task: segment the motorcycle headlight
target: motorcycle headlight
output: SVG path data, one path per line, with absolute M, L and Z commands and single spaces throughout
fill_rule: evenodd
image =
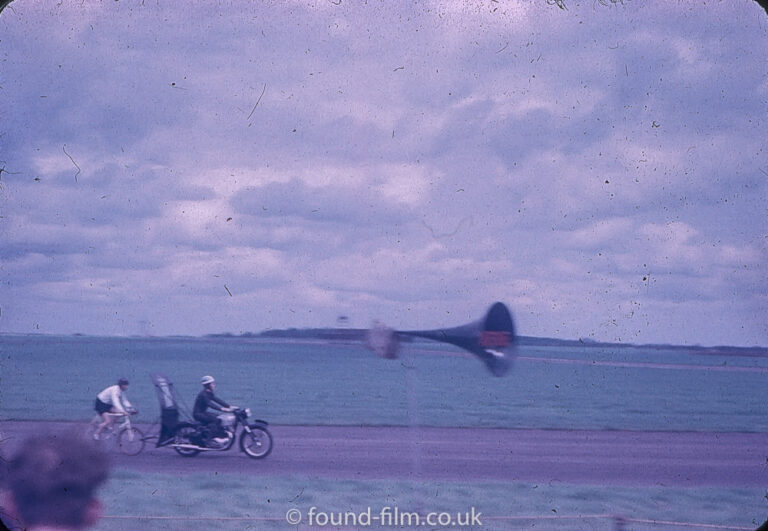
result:
M 251 412 L 250 408 L 247 408 L 244 410 L 246 418 L 250 417 L 251 416 Z

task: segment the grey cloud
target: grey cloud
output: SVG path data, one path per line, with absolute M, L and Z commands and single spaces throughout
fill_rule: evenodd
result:
M 150 173 L 133 174 L 118 165 L 109 165 L 92 172 L 87 167 L 76 182 L 70 171 L 60 172 L 52 177 L 43 177 L 36 181 L 26 175 L 15 177 L 9 184 L 12 199 L 7 203 L 6 216 L 13 219 L 17 216 L 23 216 L 31 226 L 18 226 L 16 236 L 36 230 L 34 226 L 52 225 L 60 227 L 59 233 L 81 237 L 84 233 L 80 228 L 89 230 L 95 227 L 103 227 L 109 231 L 124 224 L 134 226 L 142 220 L 159 216 L 163 207 L 168 201 L 188 200 L 203 200 L 213 196 L 209 189 L 196 186 L 170 182 Z
M 386 200 L 371 186 L 361 186 L 353 188 L 324 186 L 309 187 L 297 178 L 286 183 L 271 183 L 258 188 L 240 191 L 231 201 L 236 211 L 256 217 L 294 217 L 313 222 L 329 222 L 362 225 L 379 225 L 402 221 L 413 216 L 413 212 L 407 207 Z

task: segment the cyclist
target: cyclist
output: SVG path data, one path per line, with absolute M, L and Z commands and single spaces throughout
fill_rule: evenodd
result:
M 93 435 L 94 440 L 98 440 L 103 429 L 111 425 L 114 421 L 113 415 L 118 414 L 126 415 L 130 412 L 136 412 L 125 395 L 129 382 L 125 377 L 119 379 L 117 384 L 106 388 L 97 395 L 94 408 L 103 420 L 98 426 Z
M 214 390 L 216 386 L 214 377 L 206 375 L 201 378 L 201 383 L 204 387 L 197 396 L 194 404 L 193 413 L 193 418 L 203 424 L 207 435 L 207 439 L 213 438 L 212 441 L 219 445 L 224 444 L 228 441 L 228 437 L 222 426 L 221 419 L 214 413 L 208 412 L 208 408 L 220 411 L 229 412 L 234 411 L 237 407 L 231 406 L 224 401 L 214 395 Z

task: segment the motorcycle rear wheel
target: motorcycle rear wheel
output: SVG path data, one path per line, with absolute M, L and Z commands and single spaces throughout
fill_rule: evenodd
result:
M 182 425 L 177 428 L 174 434 L 174 445 L 185 444 L 193 444 L 190 439 L 197 431 L 194 426 L 188 425 Z M 174 446 L 174 450 L 179 454 L 185 457 L 193 457 L 199 454 L 200 450 L 193 448 L 186 448 Z

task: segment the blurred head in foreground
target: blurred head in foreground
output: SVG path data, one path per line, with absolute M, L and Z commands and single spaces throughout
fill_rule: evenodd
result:
M 7 464 L 7 474 L 3 485 L 7 490 L 6 510 L 13 520 L 4 522 L 13 529 L 19 524 L 26 530 L 46 529 L 73 530 L 86 528 L 94 524 L 101 515 L 101 503 L 95 496 L 96 489 L 108 478 L 108 457 L 91 443 L 73 434 L 58 435 L 34 436 L 23 442 L 17 453 Z

